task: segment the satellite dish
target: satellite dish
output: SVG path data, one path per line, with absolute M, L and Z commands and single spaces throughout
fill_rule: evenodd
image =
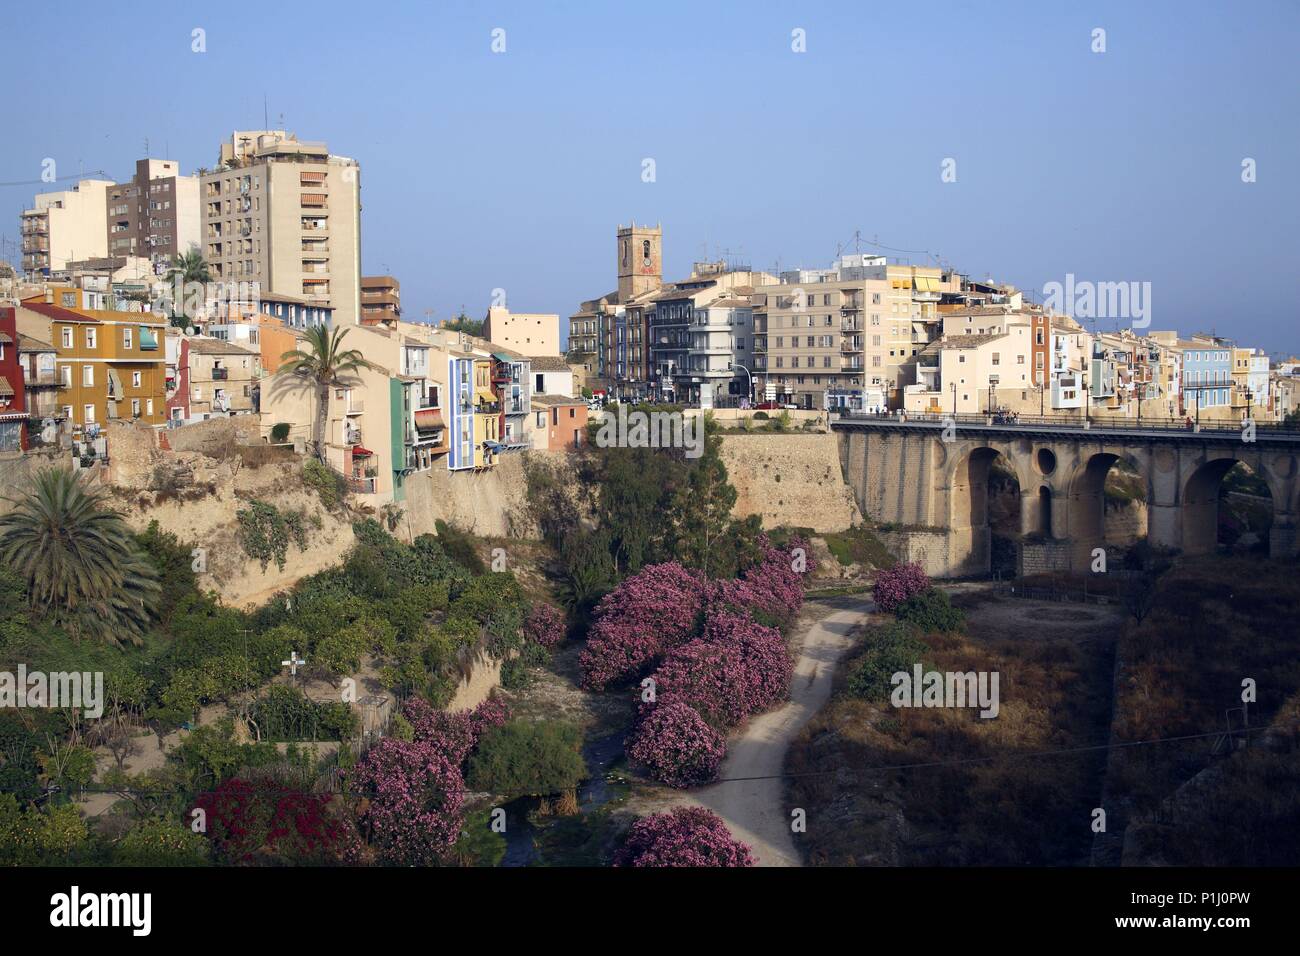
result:
M 192 326 L 187 326 L 185 329 L 185 334 L 188 336 L 193 336 L 195 333 L 195 328 Z

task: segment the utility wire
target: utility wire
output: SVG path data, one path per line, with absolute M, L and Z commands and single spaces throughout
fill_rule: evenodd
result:
M 853 774 L 880 774 L 906 770 L 927 769 L 988 763 L 1004 760 L 1031 759 L 1126 749 L 1130 748 L 1231 736 L 1254 733 L 1266 730 L 1266 725 L 1230 731 L 1219 730 L 1193 734 L 1020 753 L 1006 753 L 983 756 L 919 762 L 863 768 L 847 771 Z M 831 775 L 845 772 L 845 767 L 828 770 L 721 778 L 702 785 L 700 789 L 730 783 L 791 779 Z M 179 789 L 143 790 L 98 786 L 77 787 L 72 793 L 113 793 L 125 796 L 167 796 L 186 792 Z M 531 792 L 507 793 L 492 793 L 491 795 L 510 799 L 538 795 Z M 476 794 L 486 792 L 467 788 L 459 788 L 445 792 Z M 17 787 L 0 787 L 0 792 L 17 792 Z

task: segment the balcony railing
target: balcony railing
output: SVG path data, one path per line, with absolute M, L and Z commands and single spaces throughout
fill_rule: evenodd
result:
M 354 493 L 361 494 L 375 494 L 376 490 L 376 477 L 351 477 L 346 479 L 348 490 Z
M 225 368 L 212 368 L 212 379 L 215 381 L 224 381 L 229 379 L 229 370 Z

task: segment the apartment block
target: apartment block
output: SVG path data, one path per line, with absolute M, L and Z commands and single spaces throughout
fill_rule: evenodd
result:
M 166 325 L 150 313 L 118 311 L 86 307 L 90 294 L 80 289 L 50 286 L 43 295 L 24 299 L 17 314 L 19 332 L 55 346 L 63 418 L 71 424 L 74 432 L 115 419 L 130 419 L 155 426 L 164 423 L 166 395 L 165 344 Z
M 178 163 L 169 160 L 143 159 L 137 161 L 135 174 L 130 181 L 111 186 L 106 192 L 108 255 L 114 257 L 142 257 L 152 262 L 154 274 L 164 274 L 176 256 L 200 246 L 199 180 L 197 176 L 181 176 Z
M 293 134 L 282 131 L 235 131 L 229 143 L 222 143 L 219 168 L 201 176 L 202 242 L 213 280 L 225 283 L 257 283 L 262 295 L 269 293 L 299 297 L 310 306 L 331 308 L 338 322 L 349 325 L 361 322 L 360 231 L 360 173 L 357 161 L 330 154 L 325 143 L 300 141 Z
M 485 319 L 483 337 L 496 346 L 500 346 L 526 356 L 560 356 L 559 316 L 555 314 L 525 313 L 512 313 L 505 307 L 491 307 Z
M 400 284 L 393 276 L 363 276 L 360 281 L 361 287 L 361 322 L 365 325 L 397 322 L 401 319 Z
M 200 421 L 215 416 L 252 413 L 257 410 L 254 391 L 260 378 L 259 352 L 235 343 L 208 336 L 175 336 L 168 336 L 168 351 L 176 350 L 175 358 L 168 356 L 167 398 L 166 402 L 168 419 L 175 422 Z
M 49 277 L 53 271 L 64 269 L 71 260 L 107 256 L 107 191 L 115 185 L 108 180 L 82 179 L 68 190 L 37 194 L 33 206 L 20 214 L 20 230 L 22 241 L 22 269 L 29 278 Z

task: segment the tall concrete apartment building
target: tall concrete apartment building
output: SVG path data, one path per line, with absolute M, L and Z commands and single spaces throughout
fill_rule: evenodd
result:
M 181 176 L 177 162 L 168 160 L 144 159 L 137 161 L 135 175 L 129 182 L 112 185 L 107 191 L 107 237 L 108 255 L 112 257 L 140 257 L 150 259 L 155 274 L 164 275 L 176 256 L 199 247 L 200 235 L 199 180 L 197 176 Z
M 392 276 L 364 276 L 360 278 L 361 296 L 361 324 L 372 325 L 395 322 L 401 320 L 400 283 Z
M 68 190 L 37 194 L 33 206 L 20 214 L 20 231 L 22 239 L 22 267 L 28 278 L 49 277 L 52 272 L 66 269 L 68 261 L 107 257 L 107 191 L 115 185 L 109 180 L 83 179 Z
M 330 154 L 326 143 L 302 141 L 284 130 L 234 131 L 230 141 L 221 145 L 218 169 L 201 176 L 202 246 L 213 280 L 226 283 L 259 283 L 261 290 L 300 297 L 310 305 L 331 307 L 336 321 L 345 325 L 358 324 L 362 318 L 360 260 L 360 170 L 356 160 Z

